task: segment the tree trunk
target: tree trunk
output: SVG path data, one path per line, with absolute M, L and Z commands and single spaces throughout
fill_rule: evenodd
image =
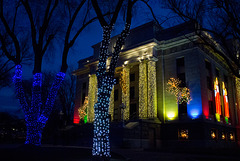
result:
M 114 84 L 113 77 L 114 79 L 114 75 L 109 74 L 106 70 L 106 62 L 108 55 L 108 48 L 110 41 L 110 36 L 112 28 L 111 26 L 107 26 L 103 27 L 103 39 L 101 44 L 100 51 L 99 61 L 97 74 L 98 84 L 98 97 L 97 102 L 94 107 L 95 112 L 94 129 L 93 147 L 93 151 L 92 152 L 93 156 L 97 156 L 105 158 L 104 160 L 109 160 L 106 158 L 110 158 L 110 151 L 109 134 L 109 130 L 110 120 L 108 110 L 110 100 L 110 96 L 112 88 Z
M 46 103 L 42 111 L 40 110 L 42 105 L 41 94 L 42 74 L 40 73 L 35 73 L 34 76 L 32 94 L 32 98 L 31 105 L 28 105 L 27 101 L 26 100 L 24 90 L 22 84 L 22 66 L 20 65 L 16 65 L 15 76 L 14 74 L 13 80 L 15 85 L 17 97 L 18 97 L 21 107 L 22 108 L 25 115 L 26 129 L 27 127 L 26 139 L 25 144 L 30 144 L 34 145 L 39 146 L 41 145 L 42 133 L 44 128 L 53 108 L 53 107 L 57 93 L 65 77 L 65 73 L 59 72 L 56 76 L 49 93 L 48 96 Z
M 110 158 L 110 151 L 109 132 L 110 124 L 109 111 L 109 107 L 111 91 L 114 84 L 113 77 L 114 76 L 107 75 L 106 76 L 101 79 L 103 79 L 101 85 L 98 86 L 98 97 L 97 102 L 94 107 L 95 111 L 94 130 L 93 149 L 93 155 L 102 157 L 106 158 L 103 160 L 107 160 L 107 158 Z
M 35 120 L 33 121 L 26 121 L 26 129 L 27 127 L 26 139 L 25 144 L 29 144 L 39 146 L 41 145 L 42 135 L 43 130 L 44 126 L 45 125 L 38 122 Z

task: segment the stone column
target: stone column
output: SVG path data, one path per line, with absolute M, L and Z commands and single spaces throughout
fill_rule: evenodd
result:
M 129 112 L 130 100 L 130 75 L 129 77 L 130 73 L 130 69 L 129 66 L 124 66 L 123 68 L 122 75 L 124 80 L 124 84 L 125 88 L 123 92 L 122 90 L 122 104 L 123 102 L 125 106 L 124 113 L 124 120 L 129 120 L 130 110 Z
M 89 101 L 87 109 L 87 118 L 88 122 L 93 122 L 94 120 L 94 115 L 95 117 L 94 110 L 94 106 L 97 101 L 97 78 L 96 74 L 92 74 L 94 75 L 90 75 L 89 78 L 89 83 L 88 98 Z
M 148 70 L 148 88 L 147 86 L 148 92 L 148 118 L 156 118 L 157 116 L 157 89 L 156 85 L 157 87 L 156 80 L 156 62 L 153 60 L 149 60 L 147 64 Z
M 240 122 L 240 79 L 236 77 L 235 80 L 235 84 L 236 90 L 235 88 L 236 92 L 236 103 L 234 107 L 236 107 L 236 115 L 235 115 L 237 123 L 238 125 Z M 240 137 L 239 138 L 240 140 Z
M 114 117 L 114 86 L 113 86 L 110 98 L 109 112 L 109 113 L 111 116 L 111 121 L 113 121 Z
M 148 98 L 147 95 L 148 97 L 147 91 L 148 93 L 147 84 L 147 64 L 145 60 L 143 61 L 141 61 L 139 65 L 139 117 L 140 119 L 147 118 L 148 115 L 147 114 L 148 111 L 147 110 L 148 105 L 147 100 L 148 102 Z

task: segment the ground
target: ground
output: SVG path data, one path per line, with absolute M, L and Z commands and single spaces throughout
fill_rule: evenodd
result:
M 195 150 L 197 149 L 185 150 L 181 149 L 169 150 L 158 150 L 152 151 L 140 149 L 116 149 L 112 148 L 112 156 L 111 161 L 209 161 L 240 161 L 240 149 L 220 149 L 216 150 L 210 149 L 201 149 Z M 21 160 L 30 161 L 91 161 L 91 148 L 80 147 L 74 146 L 60 146 L 44 145 L 40 148 L 26 146 L 22 145 L 8 144 L 0 144 L 0 161 L 16 161 Z

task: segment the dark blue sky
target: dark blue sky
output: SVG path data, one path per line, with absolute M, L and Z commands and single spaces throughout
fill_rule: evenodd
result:
M 72 68 L 77 69 L 77 61 L 84 58 L 91 56 L 93 53 L 91 46 L 101 41 L 102 31 L 101 26 L 97 20 L 84 30 L 80 35 L 74 45 L 70 50 L 68 57 L 68 63 Z M 8 112 L 14 115 L 22 115 L 18 101 L 15 97 L 14 88 L 12 87 L 7 87 L 0 90 L 0 112 Z M 133 18 L 131 29 L 136 27 L 152 20 L 152 18 L 148 8 L 142 7 L 138 12 L 138 9 Z M 59 72 L 61 64 L 61 60 L 59 56 L 53 55 L 54 59 L 48 60 L 46 57 L 44 60 L 43 67 L 43 71 L 47 71 L 51 68 L 51 71 Z M 160 6 L 158 4 L 154 4 L 153 10 L 156 12 L 158 17 L 164 19 L 164 17 L 168 15 L 169 11 L 168 10 L 160 9 Z M 23 79 L 27 79 L 32 78 L 32 74 L 33 66 L 23 66 Z M 115 25 L 115 29 L 112 34 L 112 36 L 119 34 L 124 27 L 123 22 L 119 21 Z M 172 21 L 164 24 L 163 25 L 165 28 L 170 26 L 173 24 Z M 56 48 L 56 52 L 61 52 L 61 48 L 57 49 Z

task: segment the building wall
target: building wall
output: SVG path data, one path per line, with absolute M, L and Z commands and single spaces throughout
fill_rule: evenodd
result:
M 193 140 L 191 147 L 198 144 L 204 147 L 210 144 L 221 146 L 225 145 L 224 141 L 228 140 L 231 144 L 235 140 L 230 140 L 229 136 L 232 132 L 235 138 L 236 130 L 235 128 L 238 123 L 238 118 L 236 106 L 238 105 L 236 95 L 240 95 L 236 91 L 235 78 L 230 72 L 222 59 L 218 55 L 196 45 L 184 36 L 180 36 L 166 40 L 159 41 L 152 39 L 150 43 L 149 41 L 153 34 L 152 28 L 146 31 L 151 33 L 146 42 L 140 42 L 144 39 L 138 39 L 132 35 L 129 39 L 126 46 L 132 47 L 123 51 L 120 55 L 116 71 L 115 78 L 118 79 L 118 83 L 114 85 L 111 98 L 116 98 L 116 90 L 118 93 L 118 98 L 112 101 L 113 111 L 112 121 L 118 122 L 122 121 L 122 111 L 121 106 L 122 102 L 122 90 L 120 84 L 120 73 L 125 65 L 129 68 L 129 77 L 134 74 L 135 81 L 129 80 L 129 118 L 125 121 L 142 120 L 150 120 L 157 124 L 161 123 L 161 130 L 153 129 L 161 139 L 173 145 L 180 140 L 179 137 L 181 130 L 187 130 L 189 134 L 189 140 Z M 170 78 L 177 78 L 179 74 L 179 70 L 184 70 L 186 86 L 190 90 L 191 100 L 187 106 L 186 114 L 179 115 L 179 106 L 176 97 L 167 91 L 167 83 Z M 146 99 L 149 95 L 149 84 L 146 82 L 151 79 L 147 73 L 143 89 L 139 88 L 141 72 L 139 68 L 141 63 L 145 63 L 146 67 L 145 71 L 148 72 L 149 61 L 156 61 L 157 104 L 155 106 L 157 109 L 157 117 L 153 118 L 148 116 L 150 99 Z M 215 115 L 216 111 L 214 91 L 214 82 L 217 76 L 219 80 L 221 97 L 222 115 L 224 116 L 223 96 L 222 95 L 222 82 L 225 82 L 227 88 L 230 112 L 230 117 L 229 122 L 224 121 L 224 117 L 218 122 Z M 88 68 L 87 72 L 79 74 L 77 84 L 76 107 L 82 107 L 84 93 L 88 95 L 88 74 L 95 74 L 97 62 L 94 58 L 93 62 L 84 64 L 85 68 Z M 184 69 L 177 69 L 177 59 L 184 58 Z M 139 108 L 143 108 L 143 103 L 146 114 L 142 114 Z M 222 139 L 222 133 L 226 134 L 226 139 Z M 82 87 L 86 81 L 87 90 Z M 134 47 L 134 41 L 138 41 L 138 45 Z M 140 28 L 134 32 L 140 34 Z M 213 131 L 216 138 L 211 137 Z M 95 52 L 98 52 L 98 48 L 95 46 Z M 129 131 L 129 135 L 135 131 Z M 197 38 L 193 36 L 194 40 L 197 41 Z M 130 93 L 134 87 L 134 92 Z M 130 97 L 134 93 L 134 98 Z M 182 142 L 184 145 L 189 143 Z M 135 116 L 131 115 L 136 112 Z M 146 121 L 145 125 L 149 125 Z M 161 131 L 161 136 L 158 132 Z M 149 134 L 148 136 L 156 134 Z M 216 143 L 218 141 L 221 143 Z

